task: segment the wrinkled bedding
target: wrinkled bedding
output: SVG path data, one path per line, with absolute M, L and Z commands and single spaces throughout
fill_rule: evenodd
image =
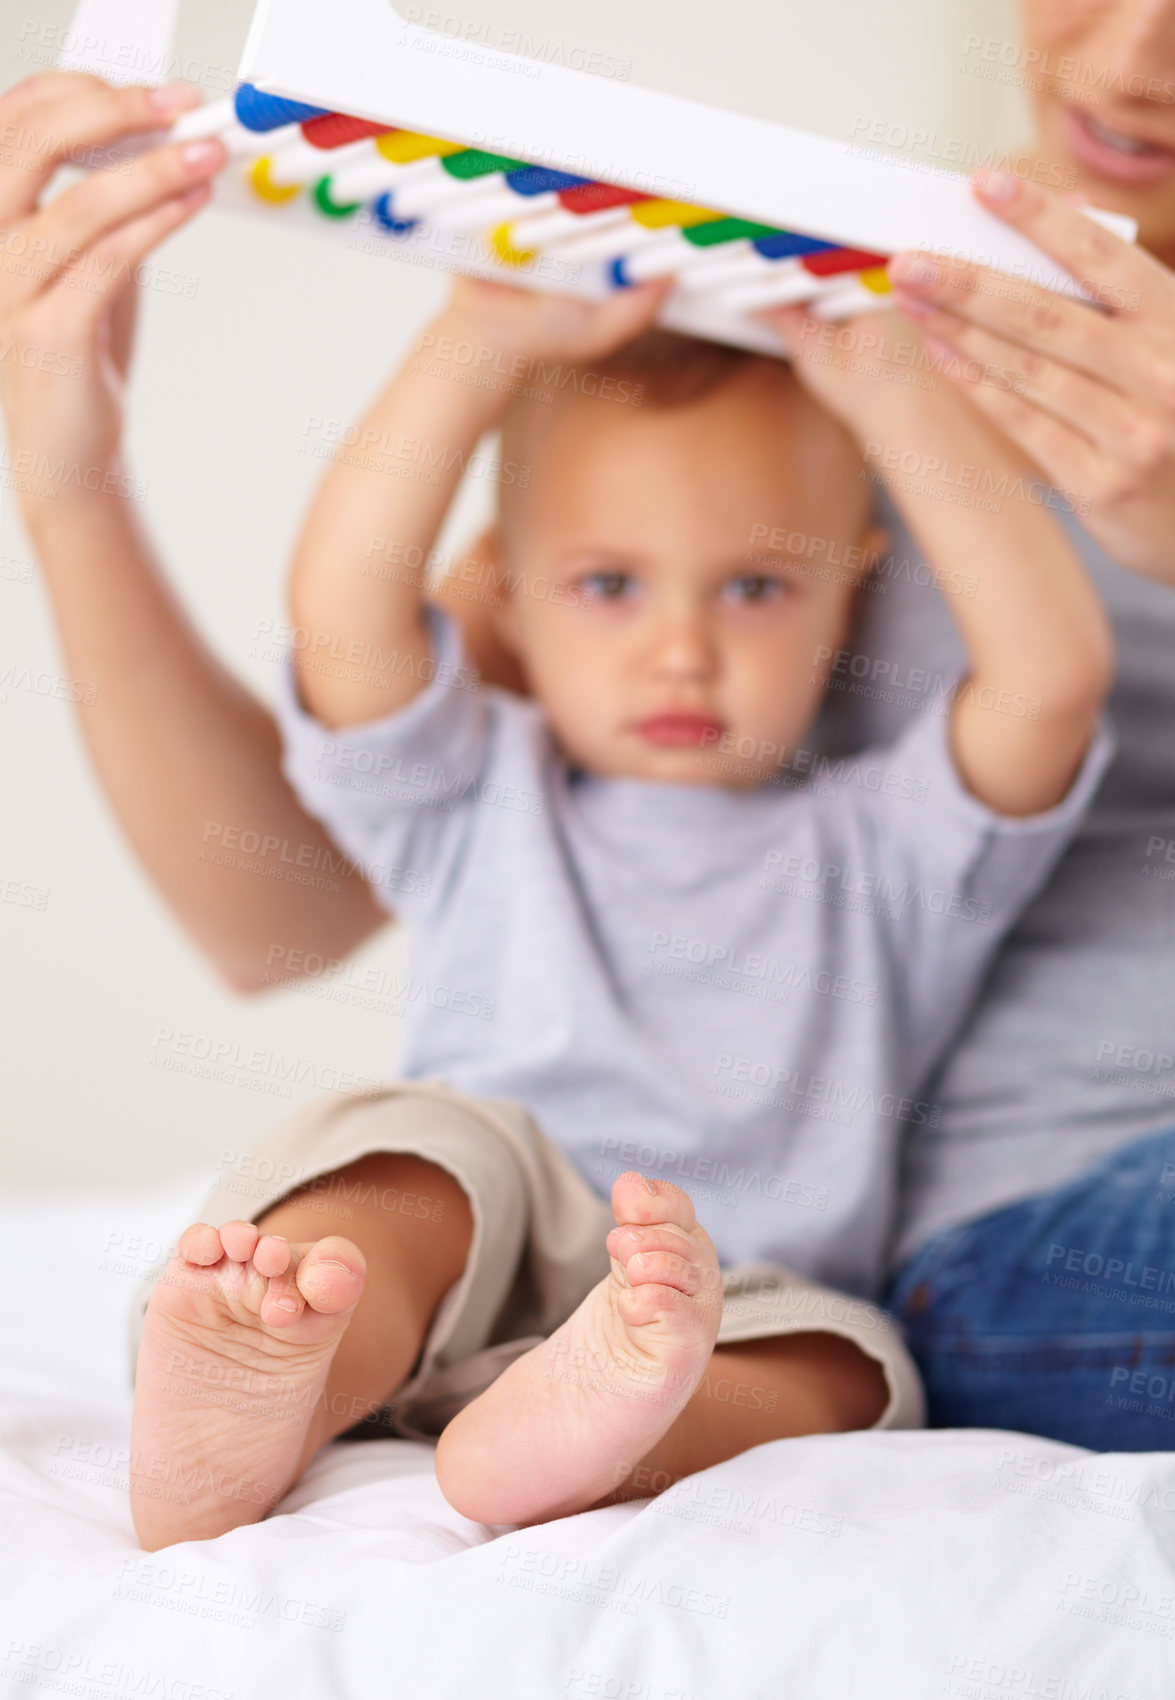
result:
M 130 1398 L 124 1354 L 125 1314 L 135 1282 L 183 1224 L 204 1183 L 200 1176 L 147 1194 L 11 1195 L 0 1208 L 7 1341 L 0 1372 L 0 1694 L 78 1694 L 89 1700 L 235 1700 L 254 1695 L 340 1700 L 388 1696 L 584 1700 L 840 1700 L 969 1696 L 984 1700 L 1170 1700 L 1175 1691 L 1175 1454 L 1097 1455 L 1028 1437 L 989 1432 L 872 1433 L 772 1443 L 681 1483 L 668 1495 L 521 1531 L 475 1525 L 451 1511 L 435 1485 L 430 1447 L 402 1440 L 334 1444 L 269 1519 L 212 1541 L 145 1555 L 135 1543 L 126 1497 Z

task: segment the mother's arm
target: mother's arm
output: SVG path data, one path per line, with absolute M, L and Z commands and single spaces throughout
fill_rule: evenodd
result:
M 977 172 L 973 187 L 983 205 L 1062 264 L 1103 311 L 973 264 L 922 252 L 900 253 L 889 264 L 896 306 L 921 325 L 932 348 L 961 357 L 944 363 L 944 370 L 1072 502 L 1086 528 L 1118 564 L 1175 587 L 1175 274 L 1144 250 L 1122 240 L 1055 194 L 1006 172 Z
M 24 140 L 0 162 L 0 220 L 10 254 L 37 255 L 37 264 L 0 263 L 0 338 L 11 356 L 0 363 L 0 394 L 22 516 L 52 600 L 69 675 L 94 688 L 78 709 L 81 728 L 106 795 L 143 866 L 186 929 L 231 985 L 243 991 L 261 988 L 274 946 L 341 957 L 386 919 L 360 875 L 350 871 L 319 823 L 305 813 L 281 773 L 279 736 L 270 714 L 216 659 L 190 623 L 168 585 L 131 500 L 121 493 L 125 378 L 132 338 L 135 269 L 144 256 L 202 206 L 224 150 L 193 159 L 172 145 L 143 154 L 128 172 L 95 172 L 45 204 L 42 192 L 75 148 L 158 127 L 163 116 L 147 88 L 114 88 L 95 77 L 55 72 L 27 80 L 0 98 L 0 123 Z M 233 832 L 268 841 L 267 864 L 280 873 L 332 859 L 332 878 L 316 887 L 258 873 L 246 855 L 215 862 L 213 853 Z
M 299 951 L 334 958 L 345 956 L 386 920 L 364 880 L 300 804 L 281 772 L 281 743 L 272 715 L 213 655 L 175 599 L 131 504 L 118 496 L 96 497 L 40 516 L 29 529 L 55 609 L 68 674 L 97 687 L 91 700 L 78 709 L 81 730 L 103 790 L 146 873 L 186 930 L 228 984 L 242 993 L 263 990 L 277 949 L 286 963 Z M 306 868 L 330 875 L 304 885 L 284 876 Z

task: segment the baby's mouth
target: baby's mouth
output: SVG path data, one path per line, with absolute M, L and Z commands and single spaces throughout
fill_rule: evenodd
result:
M 659 747 L 702 747 L 716 743 L 725 729 L 723 722 L 710 715 L 691 711 L 666 711 L 648 717 L 636 723 L 634 729 L 645 741 Z

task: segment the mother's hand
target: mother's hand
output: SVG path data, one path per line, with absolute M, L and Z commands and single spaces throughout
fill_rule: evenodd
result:
M 42 197 L 58 169 L 87 148 L 115 150 L 120 138 L 163 128 L 201 98 L 197 89 L 180 83 L 161 90 L 114 86 L 88 74 L 56 71 L 26 79 L 0 96 L 0 125 L 14 141 L 0 156 L 0 336 L 8 355 L 0 364 L 0 402 L 6 416 L 10 454 L 40 464 L 72 463 L 91 478 L 117 462 L 123 421 L 123 391 L 133 332 L 136 268 L 151 250 L 192 216 L 210 196 L 210 178 L 227 157 L 221 144 L 163 144 L 113 170 L 95 170 L 48 201 Z M 20 482 L 26 516 L 39 505 L 36 480 Z
M 1175 275 L 1148 253 L 1124 241 L 1054 194 L 1005 172 L 982 171 L 972 180 L 981 203 L 1059 262 L 1104 311 L 974 264 L 913 251 L 895 256 L 888 266 L 897 308 L 922 326 L 933 351 L 962 357 L 943 363 L 946 372 L 1074 505 L 1086 528 L 1116 562 L 1140 574 L 1175 585 Z

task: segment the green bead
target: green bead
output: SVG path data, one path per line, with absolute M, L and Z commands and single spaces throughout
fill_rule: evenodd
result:
M 462 152 L 444 157 L 441 162 L 443 169 L 456 179 L 466 181 L 500 172 L 504 173 L 525 168 L 525 162 L 475 149 L 467 149 Z
M 339 203 L 334 201 L 331 196 L 332 177 L 328 175 L 318 180 L 313 187 L 313 198 L 319 209 L 325 216 L 338 219 L 351 216 L 357 212 L 363 202 L 347 203 Z
M 754 240 L 778 234 L 777 228 L 733 217 L 726 217 L 687 227 L 682 230 L 682 235 L 693 245 L 704 248 L 743 238 Z

